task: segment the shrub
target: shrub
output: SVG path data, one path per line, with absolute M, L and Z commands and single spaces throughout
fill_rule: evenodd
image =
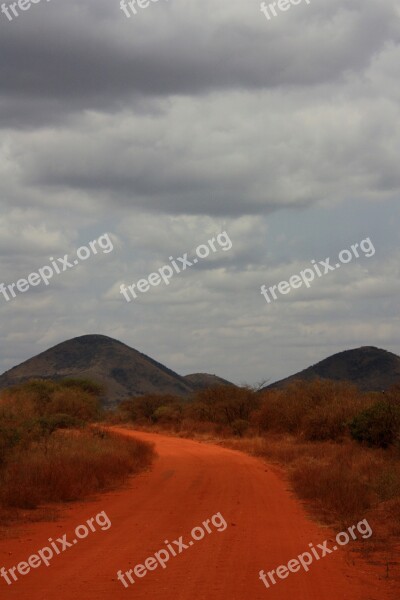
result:
M 261 399 L 258 394 L 247 388 L 243 388 L 228 386 L 217 386 L 198 391 L 188 409 L 189 415 L 200 420 L 211 421 L 223 425 L 230 425 L 237 420 L 243 420 L 248 421 L 252 413 L 260 404 Z
M 160 406 L 154 411 L 153 416 L 154 420 L 158 423 L 173 424 L 179 424 L 182 419 L 182 407 L 178 404 L 166 405 Z
M 40 427 L 44 435 L 50 435 L 58 429 L 67 429 L 78 428 L 83 426 L 84 422 L 74 416 L 68 414 L 64 414 L 53 414 L 46 417 L 43 417 L 38 420 L 38 424 Z
M 366 400 L 362 398 L 353 398 L 339 395 L 333 398 L 328 402 L 317 406 L 304 417 L 303 424 L 303 435 L 305 439 L 313 441 L 333 440 L 338 441 L 342 439 L 348 432 L 348 424 L 365 406 Z
M 104 393 L 104 386 L 96 382 L 87 379 L 71 378 L 67 378 L 57 382 L 60 388 L 72 388 L 79 389 L 83 391 L 96 397 L 101 397 Z
M 6 413 L 15 420 L 19 422 L 24 419 L 46 416 L 53 414 L 68 414 L 82 420 L 93 420 L 99 417 L 100 411 L 100 404 L 99 395 L 102 387 L 87 380 L 67 379 L 56 382 L 48 380 L 32 380 L 26 383 L 11 387 L 2 392 L 0 404 L 3 414 Z
M 95 396 L 76 387 L 70 387 L 58 389 L 54 391 L 51 398 L 46 407 L 46 414 L 51 415 L 64 414 L 81 421 L 92 421 L 98 418 L 100 414 L 100 408 L 99 399 Z
M 122 413 L 123 419 L 125 414 L 130 420 L 142 423 L 155 423 L 157 419 L 156 411 L 161 407 L 165 407 L 174 404 L 174 405 L 179 404 L 182 400 L 171 395 L 152 394 L 148 394 L 120 402 L 119 412 Z
M 268 431 L 284 433 L 294 433 L 300 429 L 302 419 L 306 410 L 306 406 L 298 400 L 296 396 L 280 390 L 271 390 L 264 395 L 262 404 L 254 419 L 261 432 Z
M 70 501 L 83 498 L 89 494 L 109 488 L 125 480 L 129 475 L 147 467 L 153 456 L 152 447 L 147 443 L 130 438 L 125 438 L 103 432 L 101 436 L 95 431 L 73 433 L 59 431 L 52 435 L 45 444 L 41 442 L 34 444 L 28 453 L 22 450 L 13 452 L 2 471 L 0 481 L 0 495 L 3 505 L 24 508 L 34 508 L 45 502 Z
M 308 382 L 297 381 L 280 390 L 267 390 L 263 395 L 262 404 L 258 412 L 253 415 L 253 423 L 258 426 L 260 431 L 270 431 L 279 433 L 302 434 L 306 439 L 317 440 L 339 439 L 347 432 L 347 422 L 358 413 L 368 400 L 365 395 L 361 395 L 355 387 L 347 383 L 320 379 Z
M 2 394 L 3 397 L 16 404 L 26 404 L 28 402 L 31 404 L 32 410 L 35 415 L 40 415 L 45 414 L 48 403 L 49 403 L 53 393 L 57 388 L 55 382 L 47 380 L 32 380 L 25 383 L 14 386 L 5 390 Z
M 357 441 L 374 447 L 387 448 L 395 443 L 400 438 L 400 405 L 388 399 L 384 399 L 377 402 L 373 405 L 360 413 L 354 418 L 350 424 L 350 431 L 353 438 Z
M 20 435 L 19 431 L 15 428 L 12 429 L 3 425 L 0 428 L 0 468 L 3 463 L 7 454 L 19 443 L 20 439 Z
M 248 421 L 241 419 L 236 419 L 231 425 L 232 430 L 235 436 L 242 437 L 248 429 L 250 425 Z

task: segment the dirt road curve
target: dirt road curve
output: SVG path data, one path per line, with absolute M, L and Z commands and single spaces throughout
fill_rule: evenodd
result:
M 287 490 L 284 482 L 271 468 L 254 458 L 216 446 L 151 434 L 134 434 L 138 437 L 154 442 L 159 455 L 152 470 L 136 478 L 124 489 L 104 495 L 93 501 L 71 505 L 65 511 L 61 520 L 54 523 L 37 523 L 25 527 L 19 538 L 0 541 L 0 565 L 10 569 L 47 544 L 49 536 L 54 540 L 67 532 L 69 540 L 77 526 L 104 509 L 112 522 L 110 530 L 93 533 L 53 559 L 50 567 L 40 566 L 9 586 L 0 578 L 0 598 L 24 600 L 120 600 L 129 598 L 152 600 L 375 600 L 385 599 L 374 578 L 369 575 L 365 564 L 357 559 L 354 565 L 348 565 L 350 553 L 340 550 L 311 566 L 310 573 L 294 573 L 267 590 L 258 578 L 259 569 L 269 571 L 306 551 L 310 542 L 321 543 L 330 533 L 308 520 L 299 504 Z M 126 590 L 116 577 L 117 570 L 126 571 L 164 547 L 164 540 L 190 539 L 190 530 L 219 511 L 230 525 L 223 533 L 215 531 L 168 562 L 167 568 L 150 571 Z

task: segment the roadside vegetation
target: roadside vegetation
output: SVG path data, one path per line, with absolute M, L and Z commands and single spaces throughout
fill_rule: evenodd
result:
M 293 489 L 321 519 L 330 524 L 340 525 L 365 516 L 366 511 L 375 511 L 390 529 L 390 534 L 400 535 L 400 385 L 385 393 L 362 393 L 350 384 L 323 380 L 309 382 L 296 382 L 281 390 L 272 389 L 260 392 L 245 388 L 221 387 L 200 391 L 189 401 L 171 396 L 151 395 L 134 398 L 124 402 L 109 417 L 115 423 L 130 423 L 139 428 L 170 432 L 175 435 L 215 440 L 232 448 L 245 451 L 285 466 Z
M 101 386 L 86 380 L 69 379 L 56 382 L 44 380 L 32 381 L 3 391 L 0 396 L 0 519 L 5 521 L 19 509 L 33 509 L 48 503 L 71 501 L 81 499 L 95 492 L 107 489 L 123 482 L 129 475 L 137 472 L 148 466 L 152 459 L 153 451 L 149 444 L 104 432 L 91 424 L 102 418 L 102 411 L 100 406 Z

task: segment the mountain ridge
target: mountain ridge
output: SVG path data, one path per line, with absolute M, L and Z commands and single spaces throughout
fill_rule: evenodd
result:
M 182 396 L 188 396 L 200 390 L 221 385 L 235 385 L 225 379 L 208 373 L 193 373 L 182 376 L 154 359 L 120 341 L 101 334 L 88 334 L 64 341 L 28 359 L 6 371 L 0 377 L 0 390 L 33 379 L 44 379 L 57 380 L 65 378 L 86 378 L 91 379 L 103 385 L 105 389 L 104 404 L 112 406 L 125 399 L 146 394 L 166 394 Z M 297 373 L 266 386 L 263 390 L 283 387 L 296 380 L 309 381 L 318 378 L 352 382 L 364 391 L 382 391 L 400 382 L 400 357 L 393 353 L 373 346 L 364 346 L 359 348 L 341 351 Z

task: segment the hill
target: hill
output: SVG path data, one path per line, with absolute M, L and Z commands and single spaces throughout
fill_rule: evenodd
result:
M 304 370 L 270 385 L 266 388 L 280 388 L 296 380 L 304 380 L 308 381 L 318 378 L 352 382 L 364 391 L 383 391 L 400 382 L 400 357 L 388 351 L 371 346 L 367 346 L 349 350 L 335 354 Z
M 184 396 L 190 394 L 193 390 L 191 384 L 183 377 L 147 356 L 132 348 L 118 341 L 103 335 L 84 335 L 61 343 L 20 364 L 5 372 L 0 378 L 0 390 L 33 378 L 39 378 L 55 380 L 68 377 L 89 378 L 104 385 L 106 390 L 105 404 L 112 405 L 124 399 L 134 396 L 153 393 L 171 394 Z
M 195 390 L 199 390 L 206 389 L 211 387 L 220 386 L 235 386 L 232 383 L 222 378 L 215 375 L 204 373 L 195 373 L 184 376 L 185 381 L 187 381 Z

